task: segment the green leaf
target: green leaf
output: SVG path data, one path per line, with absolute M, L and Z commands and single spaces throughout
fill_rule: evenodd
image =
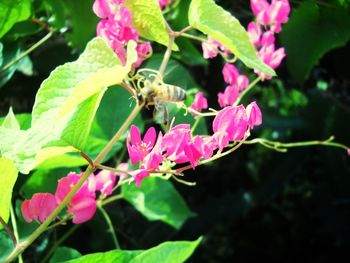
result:
M 2 127 L 19 130 L 20 128 L 20 126 L 16 118 L 16 117 L 13 112 L 12 107 L 10 107 L 9 111 L 4 120 L 2 123 Z
M 156 262 L 177 263 L 181 263 L 186 261 L 190 257 L 201 242 L 202 238 L 200 238 L 194 241 L 181 241 L 165 242 L 159 245 L 154 247 L 147 250 L 138 250 L 134 251 L 122 250 L 114 250 L 102 253 L 97 253 L 86 255 L 77 259 L 64 262 L 66 263 L 88 263 L 103 262 L 110 263 L 114 262 L 123 263 L 151 263 Z
M 122 187 L 122 192 L 123 198 L 133 205 L 134 207 L 150 221 L 160 220 L 168 224 L 177 229 L 180 229 L 184 222 L 195 215 L 188 207 L 184 200 L 174 187 L 170 181 L 169 181 L 154 177 L 144 178 L 141 187 L 136 187 L 135 183 L 130 185 L 124 184 Z
M 12 193 L 14 185 L 17 179 L 18 173 L 18 171 L 14 165 L 12 161 L 4 157 L 0 157 L 0 194 L 1 192 L 0 199 L 0 216 L 2 217 L 5 222 L 7 222 L 9 218 L 9 214 L 11 203 Z M 0 228 L 1 230 L 2 226 L 0 223 Z
M 82 256 L 81 255 L 80 252 L 72 248 L 66 247 L 58 247 L 55 251 L 49 262 L 50 263 L 56 263 L 65 261 L 78 258 Z
M 65 261 L 65 263 L 91 263 L 102 262 L 111 263 L 115 262 L 120 263 L 130 263 L 132 259 L 143 252 L 142 250 L 129 251 L 125 250 L 111 250 L 111 251 L 100 253 L 95 253 L 87 255 L 84 256 L 73 260 Z
M 50 158 L 63 155 L 68 152 L 76 151 L 84 147 L 95 114 L 103 93 L 108 86 L 118 84 L 126 77 L 137 57 L 134 41 L 129 43 L 127 64 L 122 66 L 116 55 L 101 38 L 95 38 L 88 45 L 85 51 L 77 61 L 66 64 L 55 69 L 48 78 L 42 84 L 37 94 L 32 114 L 32 127 L 25 131 L 16 131 L 0 127 L 0 150 L 3 155 L 14 161 L 17 168 L 23 173 L 27 173 L 39 164 Z
M 11 78 L 15 72 L 17 68 L 18 64 L 18 62 L 9 67 L 4 68 L 6 65 L 16 59 L 21 52 L 19 42 L 11 42 L 11 44 L 6 43 L 3 47 L 3 52 L 2 57 L 3 55 L 3 60 L 2 67 L 0 67 L 0 88 L 6 84 Z
M 169 42 L 169 35 L 166 27 L 166 23 L 163 17 L 162 13 L 160 9 L 158 0 L 126 0 L 124 4 L 130 11 L 132 15 L 134 25 L 137 31 L 141 36 L 150 40 L 155 41 L 163 45 L 168 46 Z M 173 50 L 177 51 L 178 49 L 175 43 Z
M 131 263 L 147 263 L 158 262 L 177 263 L 181 263 L 186 261 L 190 257 L 201 242 L 202 238 L 201 237 L 194 241 L 181 241 L 165 242 L 157 246 L 147 250 L 143 252 L 132 260 Z
M 19 124 L 20 125 L 20 129 L 25 130 L 29 128 L 30 128 L 31 122 L 31 114 L 25 113 L 21 113 L 23 114 L 16 114 L 15 116 L 16 120 Z M 0 127 L 4 122 L 6 117 L 0 117 Z
M 269 75 L 275 76 L 275 71 L 265 64 L 258 58 L 256 50 L 251 42 L 245 29 L 236 18 L 219 6 L 212 0 L 192 0 L 189 11 L 189 21 L 190 25 L 217 40 L 227 48 L 247 66 L 247 67 L 259 70 Z
M 342 8 L 330 8 L 318 6 L 314 1 L 307 1 L 302 3 L 292 14 L 288 23 L 285 25 L 281 34 L 281 41 L 288 55 L 286 60 L 289 71 L 295 80 L 301 82 L 308 77 L 312 69 L 325 54 L 331 50 L 345 45 L 350 39 L 350 15 Z
M 14 24 L 20 21 L 23 21 L 29 18 L 31 13 L 31 1 L 29 0 L 4 0 L 0 1 L 0 38 L 8 31 L 9 31 Z

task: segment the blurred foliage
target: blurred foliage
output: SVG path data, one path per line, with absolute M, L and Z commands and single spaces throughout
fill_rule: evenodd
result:
M 339 150 L 319 147 L 295 149 L 283 154 L 258 146 L 245 146 L 232 155 L 206 166 L 200 166 L 193 172 L 189 171 L 184 179 L 197 182 L 197 188 L 168 182 L 168 188 L 180 193 L 187 210 L 197 215 L 184 223 L 182 228 L 177 229 L 158 221 L 150 222 L 131 205 L 124 200 L 108 205 L 106 209 L 112 219 L 123 250 L 147 249 L 167 240 L 195 240 L 200 234 L 205 237 L 190 262 L 244 262 L 264 259 L 273 262 L 285 261 L 290 262 L 310 260 L 321 262 L 335 261 L 348 254 L 350 209 L 350 163 L 347 154 Z M 253 131 L 253 136 L 285 141 L 325 139 L 334 134 L 339 142 L 349 145 L 350 86 L 349 3 L 344 0 L 326 1 L 292 1 L 292 13 L 289 24 L 284 25 L 280 44 L 286 47 L 287 56 L 285 62 L 278 70 L 279 79 L 263 82 L 253 91 L 245 102 L 256 100 L 263 111 L 264 125 Z M 13 15 L 6 25 L 6 31 L 0 41 L 0 116 L 5 116 L 11 105 L 22 129 L 28 129 L 31 121 L 30 114 L 36 93 L 41 83 L 55 67 L 76 59 L 90 39 L 94 36 L 97 19 L 91 11 L 92 0 L 36 0 L 31 2 L 31 14 Z M 223 63 L 219 58 L 207 61 L 202 58 L 200 44 L 181 38 L 176 41 L 182 53 L 175 52 L 168 68 L 165 83 L 184 87 L 190 92 L 201 89 L 208 97 L 210 105 L 217 109 L 217 93 L 224 89 L 221 71 Z M 43 164 L 27 176 L 21 175 L 15 186 L 13 200 L 16 205 L 20 238 L 24 239 L 37 227 L 37 223 L 27 224 L 20 215 L 21 200 L 42 189 L 54 192 L 56 179 L 86 162 L 77 155 L 72 154 Z M 109 89 L 103 98 L 91 128 L 86 150 L 91 157 L 95 157 L 129 112 L 132 102 L 128 93 L 116 86 Z M 81 226 L 59 247 L 51 260 L 77 252 L 84 254 L 110 250 L 114 248 L 102 216 L 98 212 L 93 220 Z M 69 224 L 46 232 L 23 254 L 31 262 L 39 262 L 61 236 L 73 227 Z M 247 0 L 234 1 L 222 0 L 217 2 L 230 11 L 245 24 L 252 18 Z M 182 0 L 166 16 L 172 26 L 178 30 L 188 25 L 186 14 L 190 1 Z M 23 59 L 6 68 L 11 61 L 45 36 L 49 27 L 55 32 L 51 38 Z M 13 247 L 12 241 L 2 229 L 0 235 L 0 261 Z M 155 55 L 145 63 L 145 67 L 155 68 L 159 66 L 164 47 L 154 44 Z M 177 117 L 177 121 L 194 121 L 191 115 L 183 116 L 183 111 L 173 107 L 169 115 Z M 124 148 L 124 142 L 117 144 L 108 158 L 112 165 L 116 163 L 115 154 Z M 152 112 L 145 110 L 142 115 L 147 127 L 152 123 Z M 210 119 L 202 122 L 197 131 L 211 131 Z M 160 196 L 170 194 L 155 186 L 154 191 Z M 0 1 L 9 5 L 25 1 Z M 143 129 L 141 118 L 135 121 Z M 188 96 L 188 104 L 194 96 Z M 68 168 L 60 168 L 63 162 Z M 175 198 L 170 204 L 178 203 Z M 183 225 L 181 219 L 176 225 Z

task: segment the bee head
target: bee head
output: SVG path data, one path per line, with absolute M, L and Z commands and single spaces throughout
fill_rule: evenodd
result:
M 141 92 L 138 92 L 137 95 L 137 99 L 139 103 L 140 104 L 144 103 L 144 98 Z

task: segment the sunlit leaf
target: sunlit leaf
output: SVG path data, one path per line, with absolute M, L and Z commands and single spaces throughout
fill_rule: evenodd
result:
M 32 1 L 28 0 L 4 0 L 0 1 L 0 38 L 17 22 L 25 20 L 30 17 L 31 11 L 31 5 Z
M 169 42 L 169 35 L 167 31 L 166 24 L 159 6 L 158 0 L 126 0 L 124 4 L 130 11 L 132 13 L 133 21 L 138 33 L 143 37 L 157 42 L 166 46 L 168 46 Z M 177 46 L 174 44 L 174 50 L 178 50 Z
M 236 18 L 219 6 L 212 0 L 192 0 L 189 11 L 189 21 L 190 25 L 217 40 L 230 50 L 233 54 L 239 58 L 247 67 L 259 70 L 270 75 L 275 75 L 275 71 L 266 65 L 258 58 L 256 50 L 251 42 L 245 29 Z
M 14 185 L 17 179 L 18 173 L 18 171 L 14 165 L 12 161 L 4 157 L 0 157 L 0 212 L 0 216 L 6 223 L 9 218 L 9 214 L 11 203 L 12 193 Z M 0 223 L 0 229 L 3 227 Z

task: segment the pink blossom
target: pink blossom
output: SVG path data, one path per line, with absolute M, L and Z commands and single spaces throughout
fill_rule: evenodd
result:
M 253 126 L 258 126 L 262 124 L 262 114 L 260 109 L 256 103 L 255 101 L 251 103 L 246 107 L 246 112 L 248 119 L 248 126 L 252 129 L 255 127 Z
M 267 46 L 274 45 L 275 41 L 275 37 L 273 32 L 269 31 L 265 31 L 267 32 L 264 32 L 261 38 L 260 45 L 263 46 Z
M 38 194 L 34 194 L 30 200 L 26 200 L 23 202 L 21 208 L 23 217 L 29 224 L 33 220 L 41 222 L 41 223 L 45 221 L 48 216 L 55 210 L 58 205 L 56 201 L 56 199 L 54 195 L 49 193 L 36 193 Z
M 134 64 L 135 68 L 138 68 L 146 58 L 148 58 L 152 52 L 152 47 L 149 41 L 145 43 L 139 44 L 138 45 L 136 48 L 137 54 L 138 54 L 138 58 L 136 62 Z
M 103 196 L 107 196 L 111 194 L 116 181 L 116 176 L 114 172 L 105 170 L 101 170 L 95 177 L 96 186 L 96 190 L 100 191 Z
M 217 56 L 219 52 L 217 46 L 209 42 L 205 41 L 202 42 L 203 57 L 206 59 L 208 59 L 213 58 Z
M 223 68 L 222 73 L 224 77 L 225 82 L 228 84 L 235 84 L 237 79 L 240 75 L 240 74 L 237 68 L 232 64 L 226 63 Z
M 206 109 L 208 108 L 208 104 L 207 100 L 204 96 L 203 92 L 198 92 L 195 96 L 194 100 L 191 106 L 190 107 L 195 110 L 197 111 L 201 111 L 202 109 Z
M 265 26 L 271 25 L 270 29 L 277 33 L 281 31 L 281 24 L 286 23 L 288 19 L 290 11 L 290 5 L 288 0 L 272 0 L 271 5 L 265 0 L 251 0 L 251 7 L 254 14 L 257 18 L 258 23 Z
M 132 165 L 136 165 L 135 164 L 140 161 L 143 161 L 146 156 L 150 153 L 154 145 L 156 138 L 156 132 L 154 128 L 152 127 L 148 129 L 142 141 L 140 131 L 137 126 L 133 125 L 131 127 L 130 133 L 127 137 L 127 147 L 129 155 Z
M 117 167 L 116 169 L 120 171 L 121 172 L 116 172 L 115 174 L 121 178 L 118 180 L 122 180 L 126 178 L 127 178 L 128 175 L 129 165 L 128 163 L 120 163 Z
M 276 50 L 275 51 L 275 47 L 273 44 L 268 46 L 264 46 L 259 50 L 258 55 L 260 59 L 264 61 L 264 63 L 268 65 L 272 68 L 274 69 L 278 67 L 281 63 L 283 58 L 286 56 L 284 48 L 280 48 Z M 258 71 L 254 71 L 257 73 L 264 79 L 269 79 L 272 77 Z
M 136 181 L 136 186 L 139 187 L 141 186 L 141 183 L 144 178 L 149 176 L 149 172 L 143 168 L 136 170 L 130 172 L 130 173 L 134 179 L 135 183 Z
M 80 224 L 89 221 L 94 215 L 96 211 L 96 202 L 94 198 L 88 197 L 83 197 L 85 198 L 75 199 L 70 201 L 69 204 L 67 212 L 73 215 L 72 223 L 76 224 Z
M 224 107 L 233 105 L 235 103 L 239 96 L 239 92 L 238 87 L 237 85 L 230 85 L 228 86 L 227 86 L 224 92 L 224 93 L 219 92 L 218 95 L 218 100 L 220 107 Z
M 159 0 L 159 4 L 162 10 L 165 6 L 166 6 L 170 4 L 172 0 Z
M 176 162 L 177 163 L 182 163 L 187 161 L 187 159 L 183 152 L 185 145 L 187 145 L 191 140 L 191 134 L 190 125 L 188 124 L 180 124 L 170 129 L 164 136 L 162 142 L 162 150 L 166 152 L 165 155 L 168 159 Z
M 350 148 L 348 150 L 347 148 L 347 153 L 350 157 Z
M 67 212 L 73 214 L 73 223 L 82 223 L 87 221 L 92 218 L 96 210 L 96 203 L 95 199 L 96 195 L 95 192 L 96 188 L 96 184 L 94 175 L 90 175 L 88 178 L 74 195 L 68 204 L 68 208 Z M 59 180 L 55 195 L 57 202 L 61 202 L 78 182 L 82 175 L 80 174 L 70 173 L 65 177 Z
M 162 163 L 163 159 L 162 152 L 162 145 L 163 137 L 161 132 L 159 132 L 159 133 L 156 144 L 155 145 L 149 154 L 145 157 L 144 162 L 145 168 L 148 170 L 155 170 L 159 168 L 159 164 Z
M 245 109 L 242 105 L 238 106 L 233 106 L 227 107 L 221 110 L 214 119 L 213 124 L 213 129 L 214 133 L 213 137 L 216 141 L 220 151 L 229 144 L 230 141 L 239 140 L 243 139 L 247 130 L 248 125 L 248 121 Z
M 256 46 L 260 45 L 260 40 L 262 32 L 261 27 L 260 25 L 254 22 L 250 22 L 248 25 L 247 30 L 249 36 L 252 43 Z
M 112 15 L 119 4 L 121 4 L 125 1 L 123 0 L 95 0 L 95 1 L 93 4 L 93 10 L 96 15 L 101 18 L 106 18 Z

